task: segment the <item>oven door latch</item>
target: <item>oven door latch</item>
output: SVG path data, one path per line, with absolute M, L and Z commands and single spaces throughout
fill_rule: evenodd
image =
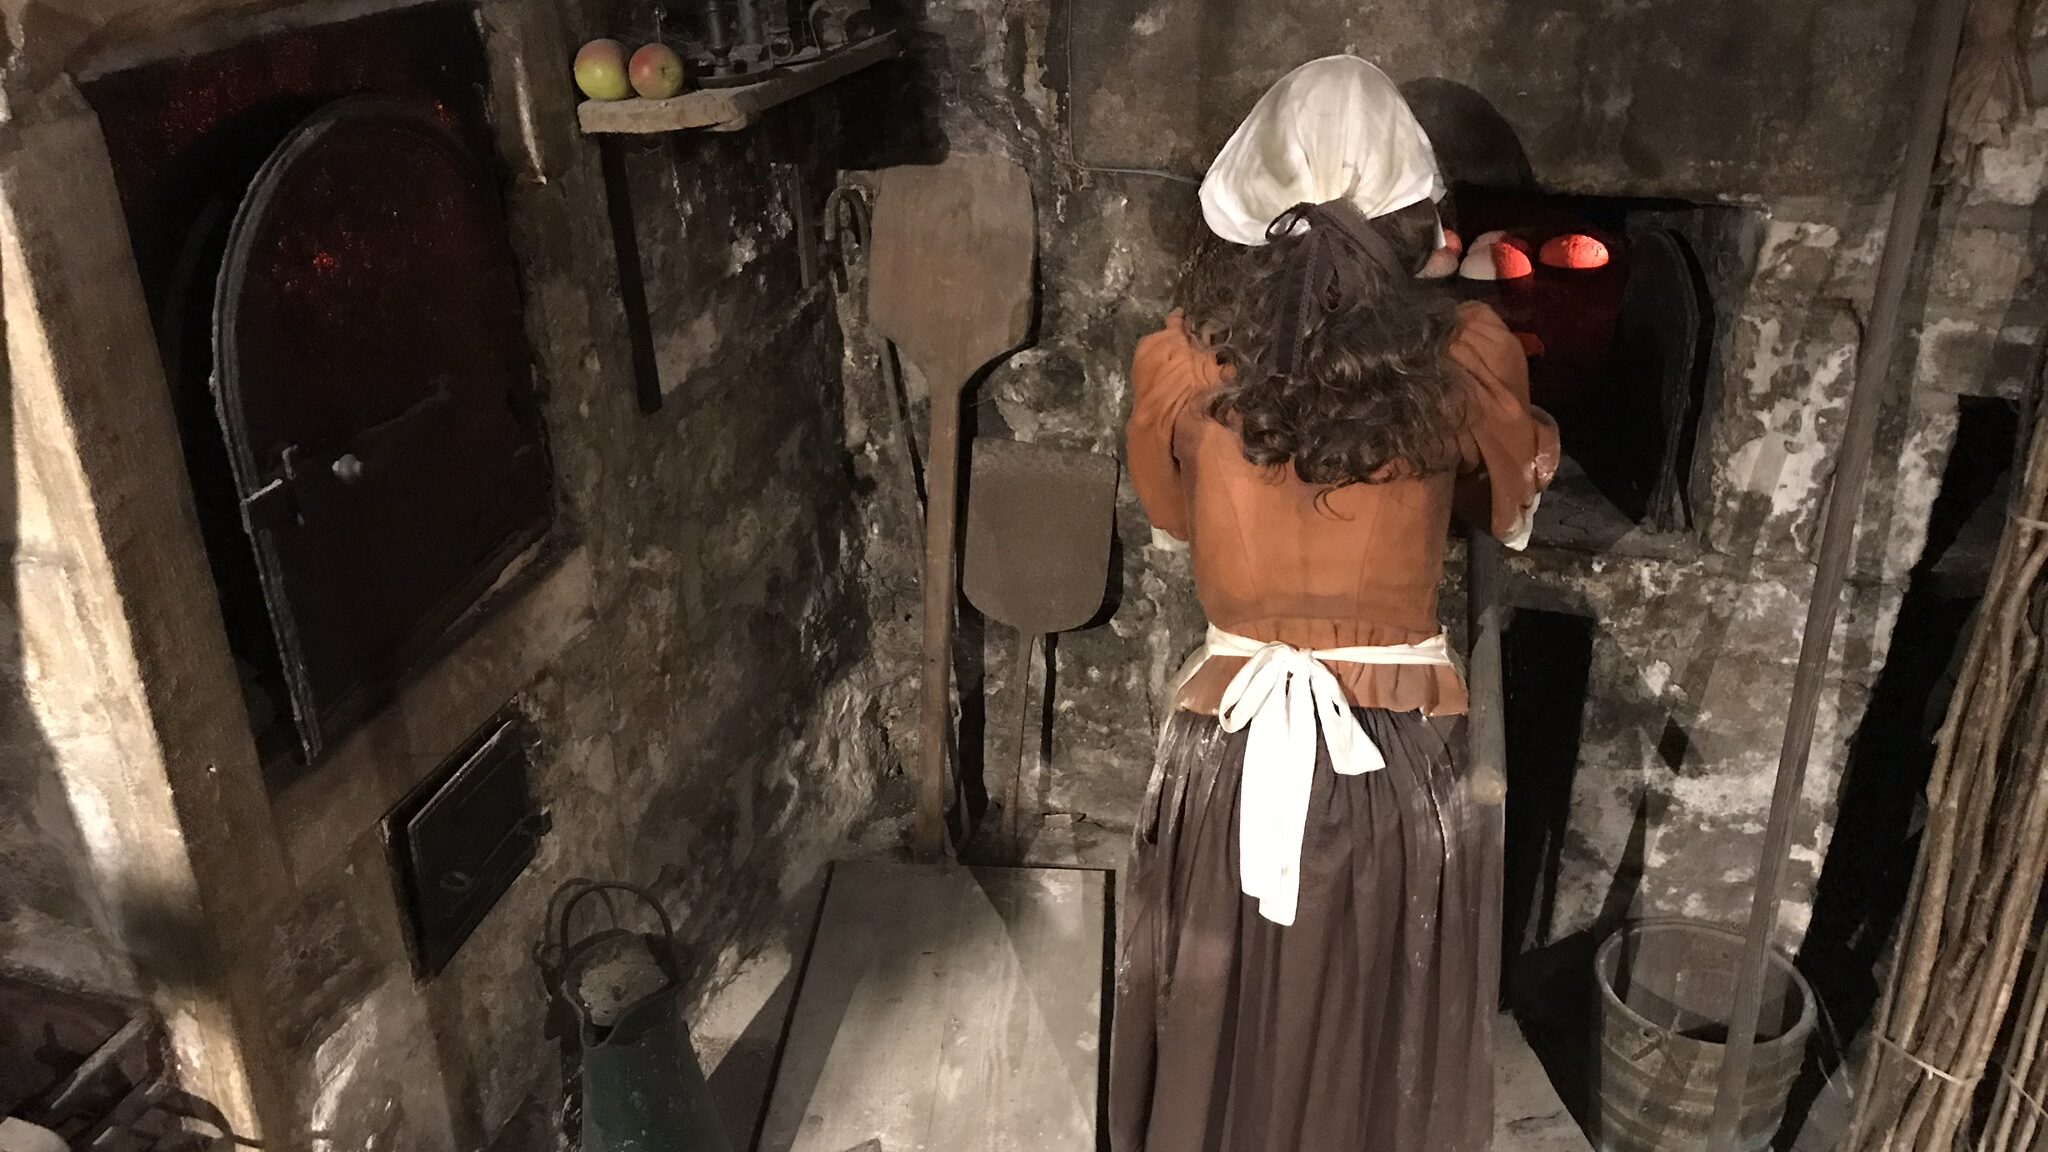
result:
M 314 477 L 331 477 L 344 485 L 356 485 L 369 470 L 379 470 L 406 449 L 407 431 L 454 407 L 454 397 L 447 381 L 438 381 L 433 390 L 396 415 L 361 430 L 352 437 L 344 451 L 313 463 L 302 445 L 286 445 L 279 454 L 280 473 L 242 499 L 251 522 L 271 529 L 297 518 L 294 503 L 288 498 L 294 488 Z

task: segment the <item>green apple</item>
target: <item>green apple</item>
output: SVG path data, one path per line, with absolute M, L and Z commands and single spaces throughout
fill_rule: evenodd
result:
M 628 80 L 626 50 L 617 40 L 598 39 L 585 44 L 576 55 L 574 65 L 575 78 L 579 88 L 591 99 L 608 101 L 625 99 L 633 94 Z

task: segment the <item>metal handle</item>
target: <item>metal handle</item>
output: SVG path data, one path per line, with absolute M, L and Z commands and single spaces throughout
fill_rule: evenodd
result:
M 379 454 L 390 452 L 398 433 L 443 409 L 453 407 L 455 400 L 447 380 L 442 378 L 431 391 L 394 416 L 361 430 L 349 442 L 349 449 L 328 460 L 325 471 L 343 483 L 352 485 L 361 481 L 367 471 L 365 456 L 374 461 Z M 281 519 L 286 510 L 295 507 L 287 498 L 291 487 L 309 472 L 308 451 L 297 444 L 284 446 L 279 455 L 280 475 L 242 499 L 254 519 L 272 523 Z M 310 470 L 318 472 L 318 464 L 312 464 Z
M 550 815 L 544 811 L 526 816 L 509 830 L 484 858 L 484 869 L 487 873 L 510 847 L 536 845 L 545 833 L 551 829 L 552 823 Z M 459 870 L 449 870 L 442 873 L 436 882 L 443 891 L 456 895 L 465 895 L 475 886 L 476 878 L 469 873 Z
M 566 949 L 568 926 L 581 902 L 593 894 L 617 891 L 633 896 L 653 911 L 661 926 L 663 939 L 673 952 L 674 932 L 672 923 L 659 901 L 646 889 L 622 882 L 577 879 L 566 882 L 551 902 L 555 906 L 550 912 L 552 943 L 558 954 Z

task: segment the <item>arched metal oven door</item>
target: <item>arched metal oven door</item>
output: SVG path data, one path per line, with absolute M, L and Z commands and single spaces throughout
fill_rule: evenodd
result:
M 381 98 L 354 98 L 331 105 L 293 131 L 257 174 L 236 215 L 218 280 L 214 316 L 214 396 L 291 696 L 298 735 L 308 762 L 392 693 L 399 680 L 487 590 L 509 561 L 544 532 L 549 516 L 549 468 L 535 408 L 520 286 L 495 185 L 485 165 L 432 113 Z

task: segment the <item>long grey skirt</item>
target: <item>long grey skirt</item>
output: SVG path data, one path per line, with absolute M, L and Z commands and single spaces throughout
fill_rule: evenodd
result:
M 1469 801 L 1460 782 L 1464 721 L 1360 709 L 1357 715 L 1388 761 L 1384 771 L 1340 778 L 1320 752 L 1304 843 L 1298 913 L 1291 927 L 1267 922 L 1239 888 L 1237 810 L 1247 733 L 1225 734 L 1212 718 L 1182 712 L 1171 718 L 1137 826 L 1117 966 L 1109 1082 L 1111 1141 L 1114 1152 L 1481 1152 L 1492 1133 L 1492 1031 L 1498 987 L 1501 808 Z

